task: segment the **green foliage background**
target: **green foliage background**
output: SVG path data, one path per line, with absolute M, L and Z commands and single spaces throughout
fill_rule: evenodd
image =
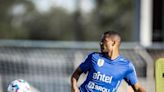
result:
M 74 41 L 98 41 L 102 33 L 107 30 L 110 29 L 117 31 L 122 35 L 123 39 L 123 41 L 131 41 L 132 39 L 132 33 L 134 30 L 134 16 L 135 18 L 134 11 L 134 1 L 132 0 L 94 0 L 95 7 L 92 11 L 87 13 L 83 12 L 79 9 L 75 10 L 74 12 L 70 12 L 64 8 L 58 7 L 55 8 L 53 7 L 47 12 L 42 13 L 37 10 L 33 2 L 29 0 L 1 0 L 0 3 L 0 39 L 17 39 L 38 40 L 53 40 Z M 23 6 L 25 10 L 22 14 L 13 14 L 12 11 L 13 7 L 19 6 L 19 5 Z

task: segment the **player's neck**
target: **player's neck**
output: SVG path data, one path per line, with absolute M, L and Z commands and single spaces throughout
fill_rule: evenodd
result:
M 113 51 L 108 53 L 108 55 L 112 61 L 113 60 L 116 59 L 120 54 L 119 50 L 113 50 Z

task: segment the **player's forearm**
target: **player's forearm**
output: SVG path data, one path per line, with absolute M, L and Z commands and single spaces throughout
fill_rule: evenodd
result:
M 79 92 L 79 90 L 77 86 L 78 78 L 79 80 L 79 75 L 73 74 L 71 78 L 71 92 Z
M 77 85 L 78 78 L 72 77 L 71 80 L 71 88 L 74 89 L 78 86 Z
M 71 86 L 72 92 L 78 92 L 76 91 L 72 91 L 74 90 L 78 90 L 77 83 L 80 76 L 82 72 L 80 69 L 81 68 L 77 68 L 73 74 L 72 73 L 71 80 Z

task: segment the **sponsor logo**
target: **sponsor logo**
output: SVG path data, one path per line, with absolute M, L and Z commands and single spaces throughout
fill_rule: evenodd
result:
M 98 59 L 97 65 L 100 67 L 104 65 L 104 60 L 102 59 Z
M 96 90 L 102 92 L 110 92 L 110 89 L 108 89 L 99 85 L 94 84 L 96 83 L 90 82 L 89 82 L 87 86 L 89 89 L 90 90 Z
M 108 76 L 104 74 L 99 73 L 101 72 L 95 72 L 97 73 L 93 73 L 93 78 L 92 76 L 93 79 L 101 81 L 107 83 L 111 83 L 112 81 L 113 76 L 112 78 L 112 76 Z

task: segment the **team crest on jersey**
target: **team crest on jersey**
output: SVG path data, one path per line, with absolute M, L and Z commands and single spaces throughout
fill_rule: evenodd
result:
M 98 59 L 97 65 L 100 67 L 104 65 L 104 60 L 102 59 Z

